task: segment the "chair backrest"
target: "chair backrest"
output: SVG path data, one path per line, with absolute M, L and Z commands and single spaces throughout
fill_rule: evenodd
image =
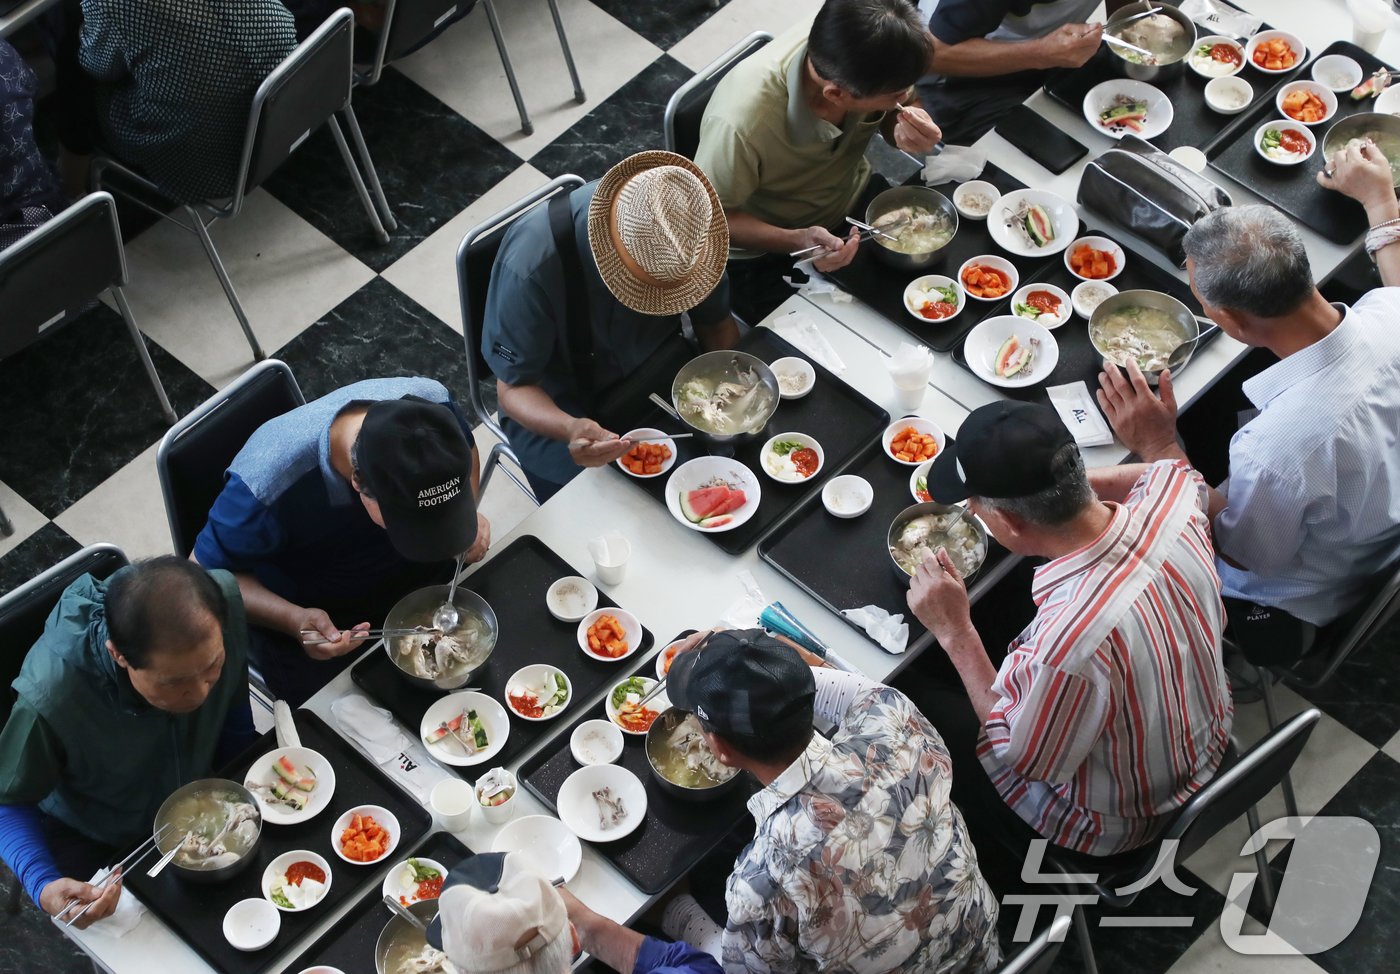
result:
M 1315 707 L 1299 713 L 1271 731 L 1234 763 L 1221 772 L 1187 801 L 1164 836 L 1164 840 L 1177 839 L 1176 861 L 1181 862 L 1198 850 L 1213 836 L 1255 806 L 1284 780 L 1307 742 L 1321 715 Z
M 995 974 L 1047 974 L 1057 958 L 1071 926 L 1071 918 L 1066 915 L 1056 917 L 1048 927 L 1032 938 L 1028 944 L 1004 962 Z
M 353 63 L 353 13 L 344 6 L 336 11 L 266 77 L 254 96 L 232 211 L 241 208 L 242 197 L 266 180 L 312 132 L 350 103 Z
M 9 686 L 18 675 L 25 656 L 44 630 L 45 623 L 63 591 L 75 580 L 86 573 L 103 580 L 129 563 L 125 554 L 113 544 L 100 543 L 82 549 L 0 598 L 0 677 L 0 727 L 7 720 L 13 705 L 13 695 Z
M 174 550 L 182 556 L 188 556 L 213 504 L 223 488 L 225 470 L 252 434 L 264 423 L 305 403 L 304 397 L 290 369 L 281 361 L 269 359 L 260 363 L 177 422 L 159 442 L 156 463 Z
M 477 0 L 387 0 L 384 6 L 384 20 L 377 39 L 374 59 L 368 71 L 361 74 L 361 84 L 372 85 L 378 82 L 385 66 L 400 59 L 420 46 L 448 21 L 462 18 L 475 7 Z
M 1325 656 L 1326 664 L 1318 674 L 1307 680 L 1289 680 L 1290 684 L 1308 688 L 1318 687 L 1327 682 L 1353 653 L 1369 642 L 1400 610 L 1400 560 L 1373 578 L 1367 598 L 1358 606 L 1324 629 L 1314 650 L 1300 662 L 1305 663 L 1312 657 Z
M 456 261 L 469 383 L 468 398 L 476 418 L 501 439 L 505 438 L 482 401 L 481 382 L 493 375 L 481 349 L 481 336 L 492 269 L 504 236 L 514 221 L 534 207 L 548 201 L 558 194 L 571 192 L 584 184 L 583 178 L 566 173 L 490 217 L 467 232 L 458 247 Z
M 668 102 L 664 116 L 664 144 L 666 149 L 692 159 L 697 151 L 700 139 L 700 127 L 704 112 L 716 86 L 733 67 L 772 40 L 772 35 L 761 30 L 748 35 L 678 88 Z
M 115 205 L 109 192 L 89 194 L 0 253 L 0 358 L 7 357 L 35 341 L 49 328 L 64 321 L 70 313 L 81 310 L 109 288 L 126 283 L 127 269 Z

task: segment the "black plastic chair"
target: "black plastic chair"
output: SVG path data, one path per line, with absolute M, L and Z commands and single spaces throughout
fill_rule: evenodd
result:
M 343 114 L 363 158 L 369 159 L 351 104 L 353 60 L 353 15 L 347 7 L 337 10 L 266 77 L 254 96 L 232 198 L 181 206 L 189 222 L 177 219 L 130 191 L 131 186 L 163 198 L 161 186 L 107 156 L 93 162 L 93 180 L 100 186 L 110 170 L 121 177 L 110 186 L 137 204 L 197 235 L 257 360 L 265 357 L 207 229 L 215 220 L 235 218 L 241 211 L 247 195 L 263 183 L 316 130 L 327 124 L 379 242 L 387 243 L 396 223 L 385 202 L 382 221 L 335 116 Z M 385 198 L 371 163 L 366 172 L 374 187 L 375 199 Z
M 174 551 L 188 557 L 214 503 L 223 488 L 226 469 L 253 433 L 264 423 L 305 403 L 304 397 L 290 369 L 280 360 L 267 360 L 255 366 L 190 413 L 168 431 L 158 446 L 156 464 Z
M 561 193 L 569 193 L 585 184 L 582 177 L 566 173 L 497 213 L 468 231 L 458 247 L 456 260 L 469 386 L 468 401 L 475 418 L 500 440 L 492 448 L 482 468 L 479 490 L 483 493 L 492 474 L 504 457 L 518 468 L 520 464 L 497 420 L 486 407 L 482 397 L 481 385 L 493 375 L 481 349 L 481 335 L 493 265 L 505 234 L 514 221 L 528 211 Z M 526 482 L 509 467 L 502 467 L 506 474 L 523 491 L 533 499 L 534 495 Z
M 26 347 L 106 293 L 110 293 L 127 328 L 168 423 L 177 419 L 121 288 L 128 282 L 128 271 L 114 200 L 106 191 L 89 194 L 0 253 L 0 358 L 7 357 Z
M 772 35 L 761 30 L 748 35 L 678 88 L 666 105 L 663 123 L 665 149 L 693 159 L 699 146 L 701 122 L 706 108 L 715 88 L 733 67 L 772 40 Z
M 995 974 L 1047 974 L 1057 958 L 1072 923 L 1069 916 L 1057 916 L 1049 926 L 1031 939 L 1029 943 L 1014 955 L 1006 959 Z

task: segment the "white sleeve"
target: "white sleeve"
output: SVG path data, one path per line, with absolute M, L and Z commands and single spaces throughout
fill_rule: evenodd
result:
M 882 685 L 859 674 L 823 667 L 813 669 L 816 687 L 814 710 L 817 718 L 839 724 L 852 703 L 859 697 Z

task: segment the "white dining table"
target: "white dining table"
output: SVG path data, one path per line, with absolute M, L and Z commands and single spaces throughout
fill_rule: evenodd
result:
M 704 537 L 677 524 L 667 510 L 610 469 L 587 470 L 492 545 L 498 551 L 519 536 L 535 535 L 584 574 L 592 572 L 587 540 L 611 529 L 631 539 L 632 553 L 621 583 L 600 587 L 655 633 L 657 648 L 682 630 L 719 624 L 745 597 L 739 573 L 750 572 L 768 601 L 779 600 L 850 665 L 876 680 L 888 680 L 931 644 L 926 634 L 900 655 L 888 654 L 759 557 L 755 547 L 733 557 Z M 841 379 L 895 415 L 894 391 L 884 362 L 908 335 L 862 302 L 793 296 L 761 324 L 769 325 L 794 312 L 814 322 L 846 365 Z M 156 916 L 148 913 L 134 930 L 117 939 L 96 929 L 69 934 L 102 969 L 117 974 L 148 974 L 152 970 L 202 974 L 213 969 Z M 968 411 L 1000 397 L 998 392 L 954 363 L 949 355 L 936 353 L 930 387 L 918 412 L 955 436 Z M 569 888 L 590 907 L 624 924 L 634 920 L 656 900 L 638 889 L 586 842 L 582 866 Z M 1350 39 L 1350 20 L 1343 0 L 1244 0 L 1243 4 L 1276 25 L 1302 34 L 1316 51 L 1337 39 Z M 1073 200 L 1085 160 L 1056 177 L 993 132 L 979 142 L 991 161 L 1023 182 Z M 1177 383 L 1178 400 L 1192 403 L 1246 351 L 1224 334 L 1196 355 Z M 1112 141 L 1040 91 L 1027 104 L 1090 148 L 1089 158 L 1110 147 Z M 1330 273 L 1360 246 L 1339 246 L 1304 228 L 1303 233 L 1316 279 Z M 346 670 L 306 704 L 335 728 L 330 708 L 336 700 L 359 692 Z M 268 957 L 269 971 L 280 971 L 352 905 L 358 894 L 278 957 Z M 478 816 L 456 836 L 474 851 L 490 850 L 497 830 Z M 1085 451 L 1089 466 L 1119 464 L 1128 452 L 1118 443 Z M 1184 273 L 1140 241 L 1114 233 L 1135 250 L 1184 280 Z M 1253 193 L 1211 169 L 1207 172 L 1231 193 L 1237 205 L 1256 201 Z M 1387 35 L 1377 56 L 1400 65 L 1400 29 Z M 517 815 L 549 813 L 527 790 L 519 790 Z M 1010 566 L 1011 559 L 976 581 L 974 598 L 995 584 Z M 549 742 L 548 738 L 508 765 L 514 770 Z M 602 690 L 577 705 L 592 709 L 601 704 Z M 503 478 L 496 489 L 513 489 Z

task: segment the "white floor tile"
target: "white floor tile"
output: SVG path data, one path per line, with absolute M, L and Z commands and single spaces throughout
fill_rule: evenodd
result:
M 526 163 L 512 173 L 382 273 L 383 277 L 457 331 L 462 331 L 455 261 L 457 248 L 467 230 L 549 181 L 548 177 Z
M 1382 749 L 1383 752 L 1395 760 L 1400 761 L 1400 733 L 1397 733 Z
M 534 130 L 533 135 L 524 135 L 484 9 L 480 7 L 424 48 L 396 65 L 400 71 L 526 160 L 545 147 L 659 56 L 660 49 L 586 0 L 560 0 L 559 6 L 586 96 L 584 104 L 575 103 L 572 84 L 545 0 L 508 0 L 496 3 L 504 37 Z
M 256 334 L 269 356 L 372 278 L 374 272 L 261 189 L 250 196 L 236 219 L 218 222 L 209 230 Z M 163 220 L 126 247 L 132 280 L 126 292 L 140 328 L 212 385 L 220 388 L 253 364 L 250 349 L 196 236 Z
M 4 482 L 0 482 L 0 507 L 8 517 L 14 530 L 10 536 L 0 536 L 0 556 L 4 555 L 26 540 L 49 521 L 42 513 L 31 505 Z
M 810 24 L 821 5 L 813 0 L 733 0 L 688 36 L 670 49 L 668 53 L 693 71 L 698 71 L 722 54 L 741 39 L 756 30 L 763 30 L 777 37 L 795 24 Z
M 1306 957 L 1297 954 L 1280 956 L 1246 955 L 1235 952 L 1224 943 L 1217 925 L 1212 925 L 1169 969 L 1167 974 L 1323 974 L 1323 969 Z
M 111 542 L 121 548 L 131 560 L 171 553 L 172 545 L 155 464 L 157 445 L 152 445 L 56 518 L 55 523 L 83 545 L 101 542 Z

